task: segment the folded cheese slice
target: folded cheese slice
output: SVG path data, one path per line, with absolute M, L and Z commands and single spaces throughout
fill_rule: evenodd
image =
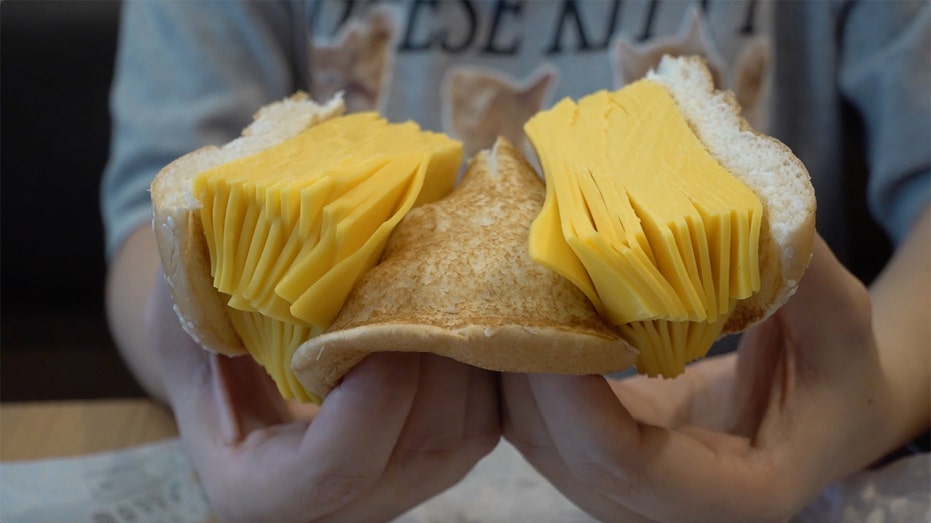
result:
M 227 298 L 228 316 L 246 348 L 274 378 L 284 396 L 310 399 L 290 370 L 291 355 L 300 343 L 327 330 L 357 280 L 376 263 L 391 231 L 415 204 L 439 199 L 452 189 L 462 156 L 461 144 L 441 134 L 422 131 L 412 122 L 392 124 L 373 113 L 358 113 L 325 121 L 256 154 L 201 171 L 193 180 L 193 196 L 201 202 L 200 215 L 209 255 L 214 287 Z
M 721 166 L 697 137 L 663 84 L 643 79 L 616 92 L 599 91 L 576 102 L 566 99 L 530 119 L 524 127 L 540 161 L 548 186 L 546 203 L 530 231 L 530 252 L 534 260 L 560 273 L 578 285 L 606 317 L 644 354 L 637 362 L 641 372 L 673 376 L 681 372 L 687 362 L 704 355 L 722 329 L 736 301 L 747 298 L 760 288 L 758 248 L 763 206 L 755 193 Z

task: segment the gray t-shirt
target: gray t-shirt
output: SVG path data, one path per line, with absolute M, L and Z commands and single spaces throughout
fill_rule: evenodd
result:
M 818 228 L 843 260 L 850 239 L 859 233 L 848 219 L 854 207 L 867 208 L 895 242 L 901 239 L 929 200 L 931 140 L 931 6 L 922 1 L 852 2 L 764 2 L 755 0 L 649 1 L 499 0 L 422 1 L 394 0 L 363 2 L 345 0 L 318 2 L 126 2 L 112 103 L 114 122 L 111 156 L 101 187 L 108 256 L 112 256 L 129 232 L 151 220 L 147 187 L 157 171 L 175 158 L 205 145 L 225 143 L 237 135 L 260 106 L 303 89 L 321 101 L 343 90 L 350 110 L 379 110 L 393 121 L 412 119 L 425 128 L 444 131 L 464 141 L 467 154 L 490 144 L 498 133 L 525 145 L 520 126 L 527 117 L 567 96 L 576 98 L 600 89 L 615 89 L 642 76 L 664 53 L 704 55 L 719 87 L 732 90 L 752 125 L 783 140 L 810 169 L 818 200 Z

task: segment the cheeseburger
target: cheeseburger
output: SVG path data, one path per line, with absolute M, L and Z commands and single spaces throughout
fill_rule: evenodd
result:
M 614 92 L 602 91 L 575 101 L 567 99 L 534 116 L 524 125 L 540 175 L 523 153 L 503 139 L 471 158 L 461 183 L 455 184 L 462 158 L 462 144 L 442 134 L 423 131 L 412 123 L 390 123 L 373 113 L 344 115 L 340 97 L 318 105 L 301 93 L 263 108 L 239 138 L 223 146 L 200 149 L 173 162 L 159 173 L 151 186 L 158 251 L 184 328 L 206 349 L 231 356 L 249 354 L 267 370 L 284 396 L 319 402 L 352 367 L 373 351 L 426 351 L 496 371 L 606 374 L 634 366 L 645 375 L 673 377 L 706 353 L 716 339 L 764 320 L 791 296 L 809 261 L 814 234 L 815 196 L 805 167 L 783 144 L 750 128 L 729 92 L 716 91 L 701 59 L 665 57 L 645 78 Z

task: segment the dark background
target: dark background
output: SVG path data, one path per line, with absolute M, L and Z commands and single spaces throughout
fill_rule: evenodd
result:
M 120 4 L 113 1 L 70 1 L 18 0 L 0 2 L 0 192 L 0 239 L 0 299 L 0 401 L 137 396 L 143 394 L 122 363 L 109 336 L 103 310 L 105 264 L 98 194 L 100 178 L 107 159 L 109 135 L 108 95 L 116 49 Z

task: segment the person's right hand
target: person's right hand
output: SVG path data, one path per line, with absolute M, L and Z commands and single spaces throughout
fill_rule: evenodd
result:
M 148 326 L 162 364 L 165 383 L 182 439 L 215 512 L 221 521 L 272 521 L 279 523 L 326 520 L 355 521 L 387 521 L 452 486 L 498 443 L 500 433 L 497 398 L 497 379 L 495 374 L 433 355 L 408 353 L 381 353 L 368 356 L 341 381 L 319 408 L 303 416 L 296 415 L 280 397 L 269 377 L 250 357 L 228 358 L 203 351 L 181 328 L 164 279 L 160 274 L 147 310 Z
M 737 352 L 699 361 L 674 380 L 638 376 L 616 381 L 599 376 L 504 374 L 502 384 L 504 436 L 556 487 L 581 508 L 603 521 L 751 522 L 787 521 L 829 484 L 861 469 L 913 436 L 901 426 L 921 424 L 905 420 L 901 413 L 917 400 L 895 393 L 902 372 L 890 373 L 890 348 L 878 345 L 867 288 L 840 264 L 821 237 L 816 237 L 811 264 L 794 297 L 772 317 L 744 333 Z M 922 390 L 911 385 L 904 390 Z

